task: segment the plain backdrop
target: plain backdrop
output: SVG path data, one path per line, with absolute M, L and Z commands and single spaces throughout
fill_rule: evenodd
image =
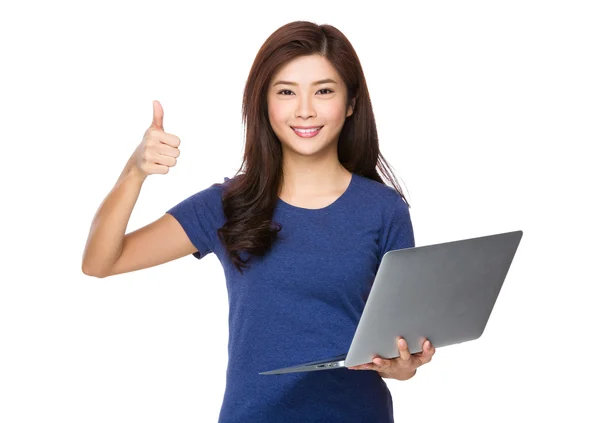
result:
M 223 270 L 214 253 L 199 261 L 190 256 L 157 267 L 103 279 L 83 275 L 80 264 L 92 218 L 152 121 L 152 100 L 164 105 L 164 130 L 181 138 L 180 159 L 167 175 L 152 175 L 146 180 L 128 225 L 128 233 L 159 218 L 166 210 L 196 192 L 233 175 L 242 161 L 241 99 L 247 75 L 259 47 L 280 26 L 296 19 L 333 24 L 349 38 L 361 60 L 376 118 L 382 155 L 390 162 L 410 202 L 417 246 L 523 229 L 524 235 L 482 338 L 442 349 L 408 382 L 385 379 L 393 395 L 396 421 L 597 421 L 598 365 L 598 253 L 598 153 L 593 153 L 600 139 L 600 15 L 596 1 L 501 1 L 352 2 L 335 1 L 219 3 L 135 1 L 3 3 L 0 9 L 0 111 L 2 151 L 0 330 L 0 421 L 8 423 L 35 422 L 216 422 L 225 390 L 228 302 Z

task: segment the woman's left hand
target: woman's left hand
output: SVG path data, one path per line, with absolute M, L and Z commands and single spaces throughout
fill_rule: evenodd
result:
M 376 370 L 383 378 L 391 378 L 399 380 L 407 380 L 414 376 L 418 367 L 430 362 L 435 352 L 435 349 L 429 340 L 425 340 L 422 347 L 424 351 L 410 355 L 407 344 L 403 338 L 398 338 L 398 347 L 400 356 L 392 359 L 385 359 L 377 356 L 373 359 L 373 363 L 369 363 L 347 368 L 354 370 Z

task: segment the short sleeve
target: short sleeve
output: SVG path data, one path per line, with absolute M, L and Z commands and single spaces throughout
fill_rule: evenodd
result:
M 386 252 L 393 250 L 415 247 L 415 241 L 412 223 L 408 205 L 400 195 L 394 205 L 383 213 L 384 219 L 382 226 L 382 231 L 379 260 L 381 260 Z
M 191 242 L 199 250 L 192 255 L 199 260 L 213 251 L 216 237 L 217 223 L 217 217 L 216 209 L 221 207 L 221 203 L 220 190 L 216 184 L 204 190 L 196 193 L 185 199 L 165 212 L 170 214 L 180 223 Z

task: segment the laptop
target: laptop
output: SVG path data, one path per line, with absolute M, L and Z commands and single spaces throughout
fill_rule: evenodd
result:
M 421 352 L 424 340 L 428 338 L 436 349 L 445 346 L 477 339 L 482 335 L 522 237 L 523 230 L 509 232 L 431 245 L 387 251 L 381 261 L 359 322 L 348 351 L 337 356 L 258 373 L 264 375 L 337 369 L 371 362 L 374 357 L 394 358 L 399 356 L 397 338 L 403 336 L 411 353 Z

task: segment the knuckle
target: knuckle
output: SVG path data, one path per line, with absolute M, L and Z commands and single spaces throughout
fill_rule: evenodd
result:
M 160 146 L 161 142 L 161 140 L 164 138 L 158 133 L 157 133 L 149 139 L 149 146 L 155 147 Z
M 146 137 L 145 137 L 147 141 L 150 141 L 156 138 L 157 134 L 157 130 L 153 128 L 149 128 L 146 132 Z

